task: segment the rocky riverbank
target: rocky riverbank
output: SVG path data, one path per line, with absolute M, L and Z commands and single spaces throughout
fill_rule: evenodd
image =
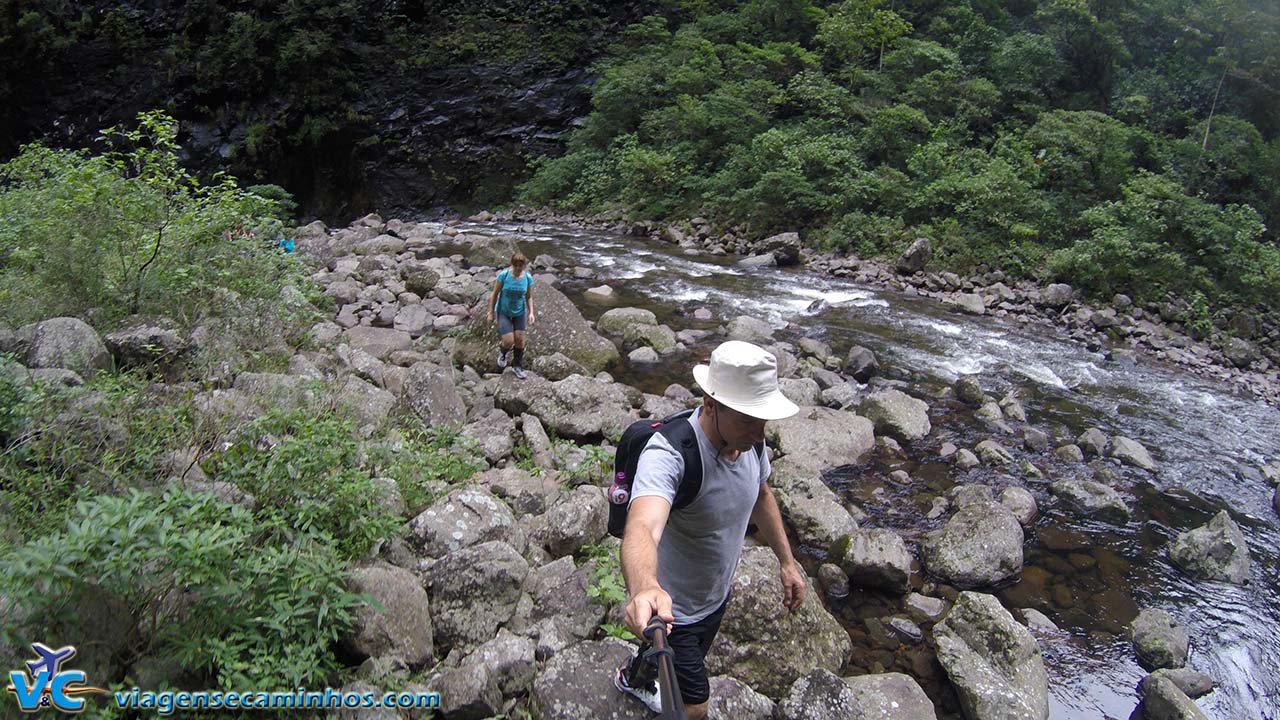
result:
M 405 525 L 354 571 L 351 586 L 377 599 L 386 612 L 367 607 L 342 643 L 343 657 L 360 668 L 348 689 L 426 688 L 441 693 L 446 718 L 483 718 L 524 706 L 538 718 L 644 718 L 647 712 L 612 689 L 611 674 L 629 650 L 605 634 L 620 621 L 620 601 L 604 590 L 617 543 L 605 535 L 608 505 L 602 491 L 613 441 L 628 423 L 697 404 L 696 389 L 678 383 L 655 395 L 616 381 L 607 369 L 683 352 L 690 346 L 740 338 L 768 347 L 778 358 L 784 391 L 803 406 L 799 416 L 769 425 L 775 485 L 789 532 L 804 550 L 813 590 L 795 613 L 781 608 L 776 562 L 767 548 L 747 548 L 726 622 L 709 659 L 716 689 L 711 717 L 796 719 L 873 715 L 889 719 L 1048 717 L 1050 691 L 1040 647 L 1048 621 L 1031 605 L 1007 609 L 990 593 L 1019 577 L 1024 568 L 1025 531 L 1051 502 L 1090 522 L 1123 523 L 1133 508 L 1134 487 L 1159 473 L 1159 449 L 1093 428 L 1038 427 L 1013 392 L 991 396 L 980 378 L 966 378 L 928 397 L 917 397 L 910 382 L 878 377 L 874 355 L 862 347 L 840 355 L 815 339 L 779 340 L 767 324 L 745 315 L 697 332 L 662 325 L 643 308 L 614 308 L 591 324 L 556 286 L 561 278 L 582 274 L 542 257 L 532 258 L 539 322 L 530 328 L 529 380 L 498 372 L 484 310 L 492 278 L 515 246 L 512 237 L 470 236 L 456 229 L 369 216 L 336 231 L 315 222 L 296 233 L 296 246 L 334 306 L 331 316 L 311 328 L 312 349 L 294 352 L 285 372 L 199 377 L 194 407 L 211 416 L 249 419 L 271 408 L 303 407 L 317 396 L 316 384 L 333 390 L 332 403 L 355 420 L 369 448 L 397 445 L 387 418 L 404 415 L 472 437 L 490 468 L 458 486 L 439 486 L 430 503 L 408 508 L 393 476 L 379 479 Z M 950 482 L 934 499 L 936 530 L 920 536 L 878 526 L 824 481 L 824 475 L 875 455 L 945 462 Z M 30 372 L 69 386 L 109 363 L 128 366 L 130 343 L 99 336 L 78 319 L 63 318 L 21 328 L 0 338 Z M 1225 512 L 1202 528 L 1178 528 L 1167 552 L 1191 577 L 1246 582 L 1251 568 L 1242 532 Z M 1152 667 L 1177 668 L 1186 662 L 1173 617 L 1149 616 L 1134 622 L 1135 653 Z M 1144 683 L 1149 717 L 1195 717 L 1191 695 L 1208 690 L 1202 678 L 1154 674 Z M 235 502 L 252 503 L 254 497 L 187 462 L 171 481 L 201 484 Z M 850 632 L 836 620 L 831 603 L 856 597 L 874 611 L 863 630 Z M 981 440 L 957 443 L 935 423 L 942 417 L 962 419 Z M 767 251 L 774 262 L 799 247 L 786 237 Z M 208 340 L 174 336 L 175 348 Z M 917 482 L 901 469 L 900 483 Z

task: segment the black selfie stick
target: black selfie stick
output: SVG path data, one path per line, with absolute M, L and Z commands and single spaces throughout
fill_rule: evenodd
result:
M 687 720 L 675 673 L 672 651 L 667 642 L 666 624 L 659 617 L 653 616 L 643 632 L 645 638 L 653 647 L 645 655 L 656 658 L 659 676 L 658 688 L 663 710 L 660 716 L 663 720 Z

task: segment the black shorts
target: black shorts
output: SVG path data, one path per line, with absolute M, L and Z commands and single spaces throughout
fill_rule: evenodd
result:
M 688 706 L 708 702 L 710 695 L 710 686 L 705 664 L 705 658 L 717 633 L 728 603 L 728 599 L 707 617 L 697 622 L 686 625 L 674 625 L 668 636 L 668 642 L 672 650 L 676 676 L 683 702 Z M 647 642 L 641 647 L 641 652 L 648 650 L 649 646 Z

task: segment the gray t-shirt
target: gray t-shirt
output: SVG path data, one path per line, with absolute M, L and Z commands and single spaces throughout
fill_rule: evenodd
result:
M 700 408 L 687 421 L 692 425 L 698 442 L 703 468 L 701 492 L 691 504 L 670 514 L 658 548 L 658 581 L 672 597 L 675 623 L 683 625 L 697 622 L 714 612 L 727 599 L 735 569 L 740 559 L 746 529 L 762 483 L 769 479 L 770 469 L 767 450 L 760 458 L 753 449 L 742 453 L 732 463 L 719 456 L 699 426 Z M 683 474 L 683 458 L 660 433 L 654 433 L 640 455 L 630 498 L 658 495 L 673 503 L 678 483 Z

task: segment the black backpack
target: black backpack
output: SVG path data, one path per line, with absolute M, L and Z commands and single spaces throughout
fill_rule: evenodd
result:
M 684 472 L 678 484 L 671 508 L 673 512 L 686 507 L 694 501 L 700 492 L 703 478 L 701 457 L 694 429 L 687 421 L 695 410 L 689 409 L 672 414 L 658 421 L 642 420 L 632 423 L 623 433 L 618 444 L 615 457 L 615 475 L 609 490 L 610 507 L 608 529 L 611 536 L 623 538 L 628 515 L 631 486 L 635 476 L 640 455 L 655 432 L 663 434 L 669 443 L 682 457 Z M 763 454 L 763 442 L 754 446 L 758 456 Z

